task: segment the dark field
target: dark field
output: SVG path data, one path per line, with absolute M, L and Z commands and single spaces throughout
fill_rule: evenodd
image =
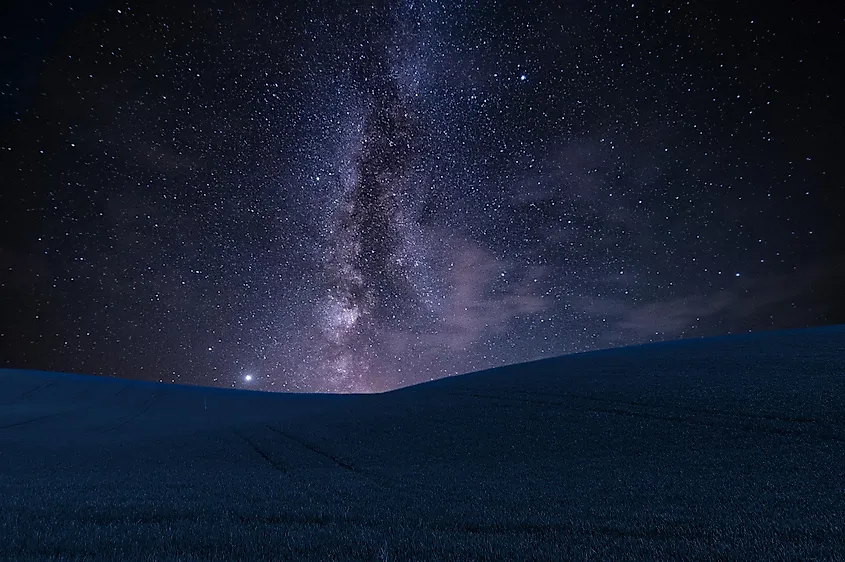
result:
M 378 395 L 283 395 L 177 386 L 30 371 L 0 370 L 0 560 L 306 560 L 751 559 L 838 560 L 845 554 L 845 326 L 668 343 L 574 355 L 466 375 Z

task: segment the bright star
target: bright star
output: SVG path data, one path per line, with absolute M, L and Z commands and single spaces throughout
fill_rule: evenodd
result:
M 252 380 L 252 375 L 248 375 L 250 374 L 244 376 L 244 380 L 248 382 Z

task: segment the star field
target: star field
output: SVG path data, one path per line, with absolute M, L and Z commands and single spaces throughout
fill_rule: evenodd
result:
M 844 322 L 841 181 L 843 39 L 841 21 L 814 4 L 786 7 L 711 3 L 397 2 L 77 2 L 21 6 L 4 20 L 3 134 L 0 141 L 1 364 L 193 384 L 285 391 L 374 392 L 475 370 L 572 352 L 659 340 Z

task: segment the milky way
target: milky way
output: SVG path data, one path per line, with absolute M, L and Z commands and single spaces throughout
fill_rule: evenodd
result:
M 844 321 L 841 210 L 832 197 L 842 173 L 837 147 L 843 115 L 836 88 L 843 32 L 812 7 L 759 12 L 732 4 L 444 3 L 425 1 L 176 4 L 137 2 L 22 5 L 6 19 L 3 96 L 1 290 L 0 360 L 7 365 L 186 383 L 283 391 L 375 392 L 479 369 L 578 351 L 668 339 Z
M 396 86 L 389 79 L 369 90 L 355 174 L 347 189 L 339 195 L 339 208 L 331 221 L 332 248 L 328 254 L 327 267 L 330 284 L 324 313 L 328 350 L 327 366 L 331 373 L 326 379 L 329 385 L 352 389 L 366 387 L 372 379 L 380 380 L 384 376 L 374 377 L 372 361 L 385 352 L 379 339 L 382 324 L 403 324 L 411 320 L 418 296 L 409 278 L 409 262 L 421 259 L 412 252 L 406 256 L 404 234 L 408 227 L 407 210 L 414 158 L 419 153 L 410 104 L 402 100 Z

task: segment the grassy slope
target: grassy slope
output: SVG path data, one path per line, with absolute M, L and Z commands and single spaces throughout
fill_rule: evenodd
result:
M 258 560 L 605 559 L 750 558 L 841 559 L 845 511 L 845 326 L 820 329 L 652 345 L 570 356 L 463 376 L 379 395 L 363 396 L 270 395 L 20 371 L 0 371 L 0 560 Z

